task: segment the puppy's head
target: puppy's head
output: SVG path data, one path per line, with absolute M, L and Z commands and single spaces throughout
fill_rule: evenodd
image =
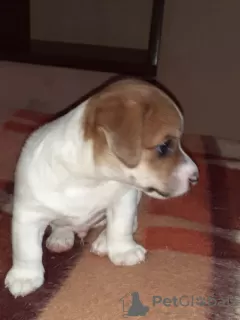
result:
M 196 183 L 198 179 L 198 170 L 196 165 L 183 150 L 181 146 L 181 136 L 183 132 L 183 118 L 179 110 L 171 98 L 158 88 L 148 83 L 138 80 L 121 80 L 109 86 L 89 100 L 85 113 L 84 130 L 84 139 L 92 141 L 96 163 L 110 179 L 115 179 L 132 185 L 149 195 L 156 198 L 166 198 L 178 196 L 187 192 L 192 184 Z

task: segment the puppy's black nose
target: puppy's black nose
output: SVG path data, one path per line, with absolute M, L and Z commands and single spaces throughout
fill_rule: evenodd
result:
M 200 173 L 196 172 L 189 178 L 189 182 L 194 185 L 197 184 L 197 183 L 199 179 L 199 174 Z

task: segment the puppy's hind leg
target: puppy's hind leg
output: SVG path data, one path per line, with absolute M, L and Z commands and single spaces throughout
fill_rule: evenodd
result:
M 104 229 L 98 236 L 97 238 L 92 244 L 90 251 L 95 254 L 100 256 L 104 256 L 108 254 L 107 242 L 106 233 L 106 229 Z
M 51 235 L 47 238 L 46 245 L 49 250 L 55 252 L 59 253 L 64 252 L 69 250 L 73 247 L 75 238 L 74 233 L 70 227 L 55 226 L 55 224 L 51 225 L 52 229 L 52 231 Z

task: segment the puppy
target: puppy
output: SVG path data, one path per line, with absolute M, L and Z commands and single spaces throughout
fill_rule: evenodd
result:
M 13 266 L 6 276 L 5 285 L 15 297 L 28 295 L 44 283 L 44 269 L 42 263 L 42 237 L 47 226 L 52 226 L 52 232 L 47 241 L 47 246 L 51 251 L 60 252 L 68 250 L 74 245 L 74 233 L 84 239 L 89 229 L 101 224 L 106 224 L 106 227 L 92 245 L 91 252 L 100 255 L 107 255 L 114 265 L 134 265 L 145 261 L 146 250 L 134 241 L 133 234 L 137 228 L 137 208 L 142 192 L 154 198 L 165 199 L 182 195 L 188 191 L 191 185 L 198 181 L 198 168 L 182 149 L 180 140 L 183 130 L 183 117 L 174 102 L 158 88 L 146 82 L 128 78 L 111 84 L 64 116 L 45 125 L 32 134 L 25 143 L 16 168 L 13 204 L 12 238 L 13 252 Z

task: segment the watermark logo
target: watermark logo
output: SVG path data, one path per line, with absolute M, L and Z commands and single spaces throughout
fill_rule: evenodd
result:
M 139 294 L 138 292 L 133 292 L 131 293 L 126 295 L 120 299 L 121 304 L 122 302 L 122 307 L 123 317 L 127 317 L 144 316 L 149 312 L 149 306 L 143 304 L 140 299 Z
M 139 292 L 132 292 L 123 296 L 120 300 L 122 311 L 123 318 L 132 317 L 146 316 L 152 308 L 158 308 L 160 312 L 167 308 L 171 308 L 171 313 L 177 313 L 178 308 L 199 307 L 201 308 L 206 307 L 212 307 L 217 306 L 219 307 L 239 305 L 240 303 L 239 299 L 230 296 L 218 298 L 211 296 L 205 296 L 207 297 L 193 295 L 189 296 L 187 295 L 166 297 L 160 296 L 152 296 L 151 301 L 148 306 L 141 300 Z

